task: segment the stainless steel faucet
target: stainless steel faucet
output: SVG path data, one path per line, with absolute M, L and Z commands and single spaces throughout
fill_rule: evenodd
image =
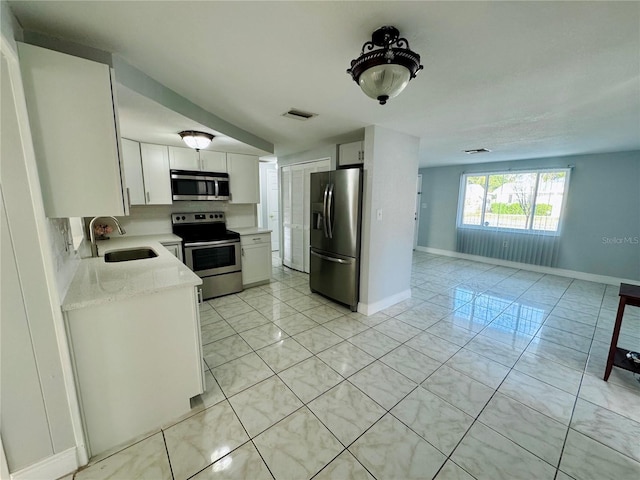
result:
M 92 257 L 97 257 L 98 253 L 96 241 L 95 237 L 94 224 L 97 219 L 104 218 L 110 218 L 113 220 L 120 235 L 124 235 L 126 232 L 121 226 L 119 222 L 116 217 L 110 216 L 98 216 L 93 218 L 90 222 L 89 227 L 91 250 Z

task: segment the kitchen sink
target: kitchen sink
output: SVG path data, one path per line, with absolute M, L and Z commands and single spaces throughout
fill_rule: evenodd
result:
M 150 248 L 133 248 L 131 249 L 126 249 L 107 252 L 104 256 L 104 261 L 109 263 L 114 262 L 119 262 L 143 259 L 153 258 L 158 256 L 156 252 Z

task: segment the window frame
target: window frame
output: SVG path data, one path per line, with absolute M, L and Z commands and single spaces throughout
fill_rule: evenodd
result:
M 569 188 L 572 167 L 551 167 L 549 168 L 537 168 L 517 170 L 511 169 L 503 170 L 481 171 L 474 171 L 462 172 L 460 179 L 457 214 L 456 224 L 457 228 L 510 233 L 517 233 L 527 235 L 536 235 L 559 236 L 563 228 L 565 212 Z M 533 201 L 532 210 L 533 214 L 529 217 L 527 228 L 522 229 L 516 228 L 503 227 L 495 225 L 485 226 L 484 223 L 487 202 L 489 177 L 493 175 L 502 175 L 527 174 L 532 173 L 536 174 L 535 185 L 532 195 Z M 558 220 L 558 228 L 554 231 L 534 229 L 535 210 L 537 205 L 536 201 L 538 194 L 540 182 L 540 175 L 549 172 L 565 172 L 565 181 L 560 214 Z M 481 211 L 481 218 L 480 225 L 463 224 L 465 199 L 466 195 L 468 177 L 478 177 L 485 176 L 485 181 L 484 192 Z

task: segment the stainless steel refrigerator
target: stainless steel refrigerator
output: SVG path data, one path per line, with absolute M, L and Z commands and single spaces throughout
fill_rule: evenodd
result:
M 311 192 L 310 239 L 310 290 L 349 306 L 352 311 L 356 311 L 359 297 L 360 250 L 362 179 L 362 172 L 358 167 L 311 174 L 310 179 Z

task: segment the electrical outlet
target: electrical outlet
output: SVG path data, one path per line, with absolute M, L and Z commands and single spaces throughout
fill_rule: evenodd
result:
M 507 248 L 508 246 L 508 241 L 503 241 L 503 248 Z

